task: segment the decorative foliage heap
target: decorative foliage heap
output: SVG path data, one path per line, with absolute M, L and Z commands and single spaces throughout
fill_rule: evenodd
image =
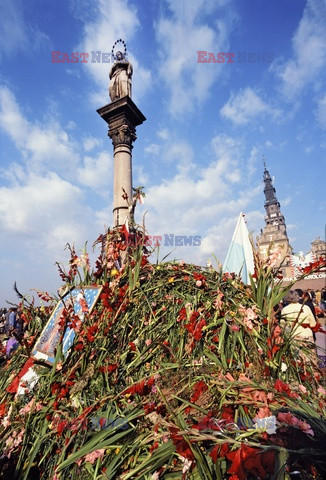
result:
M 272 262 L 258 265 L 251 286 L 246 286 L 237 277 L 209 268 L 203 268 L 181 262 L 150 264 L 143 246 L 131 248 L 126 246 L 127 231 L 109 232 L 98 239 L 102 251 L 92 272 L 86 251 L 79 257 L 72 246 L 68 273 L 59 267 L 66 291 L 74 285 L 103 285 L 101 295 L 91 315 L 86 310 L 83 324 L 70 308 L 66 309 L 60 321 L 62 332 L 68 326 L 76 331 L 74 346 L 68 357 L 64 358 L 59 349 L 53 368 L 34 360 L 34 369 L 40 377 L 33 390 L 26 388 L 25 396 L 16 394 L 19 379 L 33 361 L 30 357 L 31 346 L 44 325 L 46 316 L 31 304 L 22 303 L 25 321 L 30 326 L 21 346 L 1 368 L 0 383 L 1 450 L 0 467 L 2 478 L 59 480 L 72 479 L 197 479 L 214 480 L 286 479 L 294 469 L 300 471 L 305 479 L 322 479 L 326 472 L 324 459 L 326 428 L 323 418 L 326 392 L 321 385 L 321 376 L 314 351 L 295 338 L 293 332 L 283 331 L 273 309 L 288 290 L 275 281 Z M 255 428 L 254 423 L 264 426 L 263 418 L 276 416 L 276 425 Z M 128 261 L 121 267 L 120 258 L 130 248 Z M 50 300 L 49 295 L 38 293 L 45 300 Z

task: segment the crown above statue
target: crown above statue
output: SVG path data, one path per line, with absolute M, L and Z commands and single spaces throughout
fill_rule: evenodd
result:
M 127 54 L 127 47 L 125 41 L 121 39 L 118 39 L 114 44 L 111 51 L 114 61 L 120 60 L 126 60 Z M 120 47 L 119 49 L 119 45 L 121 44 L 122 48 Z

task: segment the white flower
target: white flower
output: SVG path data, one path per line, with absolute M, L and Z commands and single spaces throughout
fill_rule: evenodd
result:
M 185 458 L 181 456 L 181 459 L 184 465 L 183 468 L 182 473 L 185 474 L 190 468 L 192 464 L 192 461 Z
M 281 370 L 282 372 L 286 372 L 287 368 L 288 368 L 286 364 L 283 362 L 282 362 L 281 366 Z

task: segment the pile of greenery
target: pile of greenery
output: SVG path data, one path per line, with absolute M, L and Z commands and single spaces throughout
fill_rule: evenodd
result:
M 239 278 L 210 267 L 204 268 L 189 264 L 175 262 L 151 264 L 144 246 L 126 247 L 126 232 L 109 232 L 98 239 L 101 249 L 95 268 L 91 270 L 86 251 L 78 256 L 72 246 L 68 273 L 60 265 L 60 273 L 63 281 L 62 298 L 68 300 L 72 286 L 102 286 L 99 298 L 91 312 L 84 308 L 82 323 L 68 302 L 60 320 L 61 337 L 53 367 L 31 357 L 32 348 L 58 299 L 39 291 L 40 297 L 48 304 L 40 309 L 22 298 L 21 306 L 28 329 L 20 347 L 0 368 L 0 472 L 2 478 L 67 480 L 72 479 L 173 479 L 231 480 L 309 478 L 325 479 L 325 393 L 315 351 L 281 327 L 276 306 L 291 286 L 282 286 L 273 267 L 273 255 L 263 264 L 256 255 L 256 271 L 250 286 L 243 284 Z M 20 379 L 31 365 L 39 377 L 34 387 L 26 383 L 24 396 L 16 394 Z M 75 329 L 74 345 L 68 355 L 62 355 L 61 343 L 67 328 Z M 123 267 L 118 261 L 125 259 Z

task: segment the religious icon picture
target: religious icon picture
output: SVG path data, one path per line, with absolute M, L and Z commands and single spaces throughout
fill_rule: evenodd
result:
M 85 313 L 90 313 L 94 307 L 103 287 L 92 286 L 88 287 L 78 287 L 74 288 L 59 301 L 56 306 L 34 347 L 31 355 L 36 359 L 43 360 L 52 366 L 55 360 L 55 352 L 61 336 L 60 327 L 59 323 L 65 308 L 73 307 L 74 312 L 82 322 L 84 318 Z M 75 338 L 75 331 L 68 326 L 66 329 L 63 339 L 62 350 L 65 357 L 67 356 Z

